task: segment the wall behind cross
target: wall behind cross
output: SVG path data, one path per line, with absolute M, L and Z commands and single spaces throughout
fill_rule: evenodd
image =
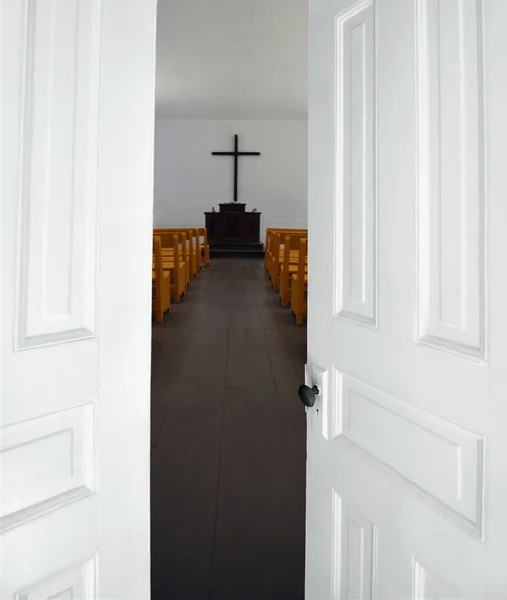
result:
M 264 242 L 266 227 L 307 227 L 307 121 L 261 121 L 185 120 L 157 119 L 155 135 L 155 179 L 154 226 L 159 227 L 189 227 L 204 226 L 204 213 L 220 203 L 233 201 L 233 158 L 211 156 L 211 151 L 233 151 L 234 133 L 239 134 L 239 151 L 260 151 L 261 157 L 239 157 L 239 172 L 238 201 L 247 203 L 246 210 L 256 209 L 261 212 L 261 237 Z

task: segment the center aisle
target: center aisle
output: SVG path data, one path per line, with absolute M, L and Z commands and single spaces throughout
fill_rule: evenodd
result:
M 280 308 L 278 296 L 272 293 L 261 259 L 217 259 L 192 283 L 181 305 L 174 305 L 164 323 L 153 327 L 151 516 L 152 528 L 152 600 L 302 600 L 304 596 L 304 556 L 306 428 L 305 415 L 296 390 L 303 381 L 306 356 L 306 329 L 295 326 L 289 311 Z

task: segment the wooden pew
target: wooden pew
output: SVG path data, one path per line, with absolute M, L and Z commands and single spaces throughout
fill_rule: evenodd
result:
M 164 270 L 170 272 L 171 276 L 171 291 L 176 303 L 180 302 L 181 298 L 184 294 L 187 286 L 187 261 L 183 260 L 182 254 L 186 246 L 185 242 L 185 237 L 183 233 L 166 233 L 157 234 L 161 241 L 162 251 L 162 260 Z
M 301 234 L 307 236 L 307 230 L 283 230 L 271 229 L 269 233 L 269 249 L 267 252 L 266 267 L 271 280 L 273 291 L 279 293 L 280 266 L 284 259 L 285 251 L 284 243 L 286 234 L 293 235 Z M 294 265 L 297 261 L 297 250 L 293 250 L 290 254 L 289 259 Z
M 190 261 L 189 266 L 189 279 L 193 279 L 201 267 L 200 262 L 197 257 L 201 255 L 201 246 L 199 232 L 199 228 L 157 228 L 153 230 L 155 235 L 162 233 L 185 233 L 187 242 L 189 248 L 188 255 Z
M 188 231 L 181 231 L 177 233 L 179 234 L 182 251 L 182 257 L 185 263 L 186 267 L 186 287 L 188 287 L 190 282 L 191 276 L 191 261 L 190 250 L 189 235 L 190 235 Z
M 191 241 L 191 234 L 189 229 L 179 228 L 158 228 L 154 230 L 154 235 L 169 234 L 176 234 L 179 236 L 179 240 L 181 247 L 181 256 L 186 265 L 186 286 L 188 287 L 190 281 L 193 277 L 193 275 Z M 163 249 L 163 254 L 170 255 L 169 251 Z
M 296 325 L 303 325 L 304 321 L 304 317 L 307 313 L 307 294 L 308 276 L 306 267 L 307 257 L 307 239 L 300 239 L 299 250 L 299 254 L 297 268 L 297 272 L 291 275 L 291 305 L 292 313 L 296 316 Z
M 265 258 L 265 266 L 267 271 L 269 271 L 268 266 L 269 261 L 273 254 L 273 241 L 277 235 L 293 234 L 302 233 L 307 233 L 307 229 L 301 229 L 279 228 L 267 228 L 266 231 Z
M 169 311 L 170 307 L 170 277 L 169 272 L 164 271 L 162 257 L 162 250 L 160 237 L 156 236 L 153 238 L 154 268 L 152 271 L 152 310 L 155 314 L 156 322 L 160 323 L 163 322 L 165 313 Z
M 189 233 L 186 231 L 173 231 L 158 229 L 154 231 L 154 236 L 162 236 L 162 239 L 167 239 L 163 237 L 167 235 L 169 236 L 176 235 L 178 236 L 180 256 L 181 260 L 185 263 L 185 289 L 189 284 L 191 275 L 190 252 L 188 239 Z M 163 243 L 162 254 L 163 258 L 171 258 L 174 254 L 174 249 L 169 247 L 167 242 L 165 249 Z
M 265 258 L 270 255 L 271 247 L 271 237 L 277 233 L 281 234 L 302 233 L 307 232 L 307 229 L 303 228 L 266 228 Z
M 201 258 L 201 264 L 207 268 L 210 264 L 210 247 L 208 243 L 207 228 L 199 228 L 199 236 L 203 236 L 203 242 L 201 246 L 202 251 Z
M 193 274 L 192 277 L 194 278 L 201 269 L 201 245 L 200 241 L 199 228 L 193 228 L 189 230 L 191 235 L 190 238 L 190 242 L 192 257 Z
M 285 234 L 284 239 L 284 246 L 283 261 L 280 265 L 279 286 L 279 294 L 281 303 L 283 307 L 287 307 L 289 303 L 291 290 L 291 276 L 293 273 L 297 273 L 299 256 L 300 242 L 303 238 L 307 238 L 307 233 L 299 234 Z

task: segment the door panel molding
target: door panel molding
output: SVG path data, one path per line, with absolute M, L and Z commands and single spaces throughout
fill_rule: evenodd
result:
M 391 474 L 422 501 L 436 509 L 473 535 L 482 539 L 483 531 L 485 461 L 485 438 L 480 435 L 421 408 L 402 398 L 348 374 L 341 373 L 336 399 L 338 410 L 342 415 L 342 426 L 341 435 L 365 452 L 367 460 L 388 469 Z
M 17 256 L 17 324 L 16 349 L 89 338 L 95 336 L 97 243 L 96 236 L 98 162 L 99 107 L 101 67 L 102 0 L 52 0 L 44 10 L 37 10 L 37 0 L 24 0 L 24 40 L 21 100 L 18 239 Z
M 14 526 L 48 510 L 55 510 L 59 506 L 91 494 L 95 491 L 96 470 L 94 403 L 89 404 L 0 428 L 0 471 L 2 475 L 0 502 L 0 531 Z
M 485 360 L 486 340 L 485 201 L 484 161 L 483 59 L 482 0 L 461 0 L 449 3 L 417 0 L 416 54 L 417 102 L 416 120 L 418 141 L 417 160 L 417 176 L 418 194 L 417 205 L 418 341 L 473 358 Z
M 98 571 L 97 566 L 98 552 L 92 556 L 88 557 L 64 570 L 32 585 L 14 595 L 14 600 L 36 600 L 43 598 L 67 600 L 71 600 L 75 598 L 97 598 L 97 585 Z
M 336 18 L 335 34 L 336 38 L 335 127 L 335 227 L 337 228 L 335 254 L 336 265 L 335 312 L 338 317 L 375 327 L 377 318 L 377 224 L 376 138 L 375 8 L 372 0 L 363 0 Z
M 377 597 L 377 586 L 378 564 L 377 541 L 378 535 L 377 526 L 354 508 L 333 489 L 332 509 L 333 521 L 333 548 L 332 555 L 333 565 L 332 598 L 369 598 L 373 600 Z

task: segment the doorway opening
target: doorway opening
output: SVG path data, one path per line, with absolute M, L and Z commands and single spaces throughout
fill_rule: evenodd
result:
M 298 325 L 290 303 L 291 277 L 283 299 L 284 248 L 287 255 L 286 273 L 297 273 L 300 241 L 306 238 L 307 186 L 307 1 L 301 0 L 224 1 L 210 6 L 197 0 L 180 2 L 159 1 L 158 15 L 154 225 L 154 237 L 161 240 L 160 259 L 162 268 L 169 272 L 171 294 L 169 310 L 158 323 L 154 314 L 152 344 L 151 433 L 151 554 L 153 599 L 221 600 L 243 598 L 296 600 L 304 598 L 306 445 L 306 417 L 296 391 L 303 381 L 306 358 L 306 318 L 301 314 Z M 236 134 L 240 152 L 252 150 L 252 159 L 235 156 L 229 145 Z M 178 291 L 174 271 L 181 262 L 185 285 Z M 285 239 L 296 234 L 292 249 Z M 306 265 L 303 259 L 303 303 Z M 212 156 L 217 152 L 234 158 Z

